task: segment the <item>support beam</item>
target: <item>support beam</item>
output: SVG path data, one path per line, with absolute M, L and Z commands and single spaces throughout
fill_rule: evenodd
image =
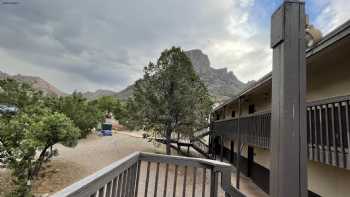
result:
M 223 136 L 220 136 L 220 161 L 223 162 L 224 154 L 224 140 Z
M 237 153 L 236 170 L 236 188 L 239 189 L 240 189 L 240 166 L 241 148 L 241 135 L 240 126 L 241 108 L 241 98 L 239 98 L 238 101 L 238 116 L 237 129 L 238 133 L 237 138 Z
M 273 48 L 272 103 L 271 142 L 271 151 L 272 155 L 271 162 L 270 189 L 270 197 L 307 197 L 307 153 L 306 118 L 305 102 L 306 84 L 305 47 L 305 9 L 304 2 L 296 0 L 285 0 L 283 4 L 272 16 L 271 29 L 271 47 Z
M 233 164 L 234 158 L 234 139 L 231 139 L 230 144 L 230 163 Z

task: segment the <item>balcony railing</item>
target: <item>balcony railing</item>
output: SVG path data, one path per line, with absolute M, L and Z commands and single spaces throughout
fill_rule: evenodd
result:
M 243 197 L 243 195 L 231 185 L 231 173 L 232 167 L 228 164 L 212 160 L 174 156 L 171 156 L 137 152 L 125 158 L 114 163 L 92 175 L 72 185 L 53 195 L 53 197 L 118 197 L 155 196 L 153 197 L 162 196 L 182 196 L 203 197 L 207 196 L 214 197 L 220 196 L 231 197 Z
M 350 169 L 349 156 L 349 145 L 350 141 L 349 128 L 349 117 L 350 113 L 349 109 L 350 103 L 350 99 L 349 95 L 344 97 L 337 97 L 333 98 L 309 103 L 307 109 L 307 123 L 308 151 L 309 159 L 330 165 Z
M 350 169 L 349 145 L 350 143 L 350 96 L 341 96 L 343 97 L 338 97 L 311 102 L 307 103 L 307 130 L 308 152 L 309 159 L 315 161 L 342 168 Z M 240 121 L 241 139 L 242 143 L 258 147 L 269 148 L 270 144 L 271 120 L 271 112 L 263 112 L 261 113 L 257 113 L 247 116 L 241 116 Z M 215 121 L 212 124 L 212 130 L 214 135 L 225 136 L 235 139 L 237 137 L 238 129 L 238 118 L 234 119 L 231 119 Z
M 236 118 L 225 120 L 214 121 L 212 124 L 212 129 L 215 135 L 221 135 L 229 137 L 233 139 L 237 137 L 238 133 L 238 128 L 241 132 L 241 139 L 242 143 L 247 144 L 254 146 L 263 148 L 268 149 L 270 145 L 270 138 L 271 116 L 271 112 L 260 112 L 249 115 L 240 117 L 240 119 Z M 238 120 L 239 121 L 239 129 L 238 127 Z

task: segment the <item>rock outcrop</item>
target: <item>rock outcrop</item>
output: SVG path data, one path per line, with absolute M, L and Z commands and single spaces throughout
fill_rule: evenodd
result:
M 185 53 L 190 59 L 193 65 L 195 70 L 207 87 L 211 95 L 215 97 L 219 101 L 227 99 L 235 95 L 242 89 L 247 85 L 237 79 L 233 72 L 227 70 L 227 68 L 216 69 L 212 67 L 208 56 L 198 49 L 193 50 L 187 51 Z
M 26 83 L 31 84 L 34 89 L 41 90 L 44 94 L 52 96 L 63 96 L 68 95 L 57 88 L 48 82 L 43 79 L 39 77 L 31 76 L 19 75 L 21 74 L 15 75 L 10 75 L 6 73 L 4 73 L 0 71 L 0 79 L 4 79 L 9 78 L 14 79 L 18 81 Z

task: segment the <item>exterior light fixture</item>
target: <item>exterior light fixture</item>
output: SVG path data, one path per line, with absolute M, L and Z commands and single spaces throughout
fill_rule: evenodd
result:
M 312 25 L 309 23 L 309 19 L 307 15 L 306 18 L 306 27 L 305 31 L 306 47 L 309 48 L 310 48 L 320 41 L 322 37 L 322 34 L 320 30 L 316 28 Z

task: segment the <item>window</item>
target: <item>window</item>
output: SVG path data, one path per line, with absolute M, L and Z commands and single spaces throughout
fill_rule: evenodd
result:
M 255 106 L 256 105 L 253 104 L 249 105 L 249 110 L 248 108 L 249 112 L 248 113 L 250 114 L 255 113 Z
M 231 114 L 231 117 L 235 117 L 236 116 L 236 112 L 233 110 Z

